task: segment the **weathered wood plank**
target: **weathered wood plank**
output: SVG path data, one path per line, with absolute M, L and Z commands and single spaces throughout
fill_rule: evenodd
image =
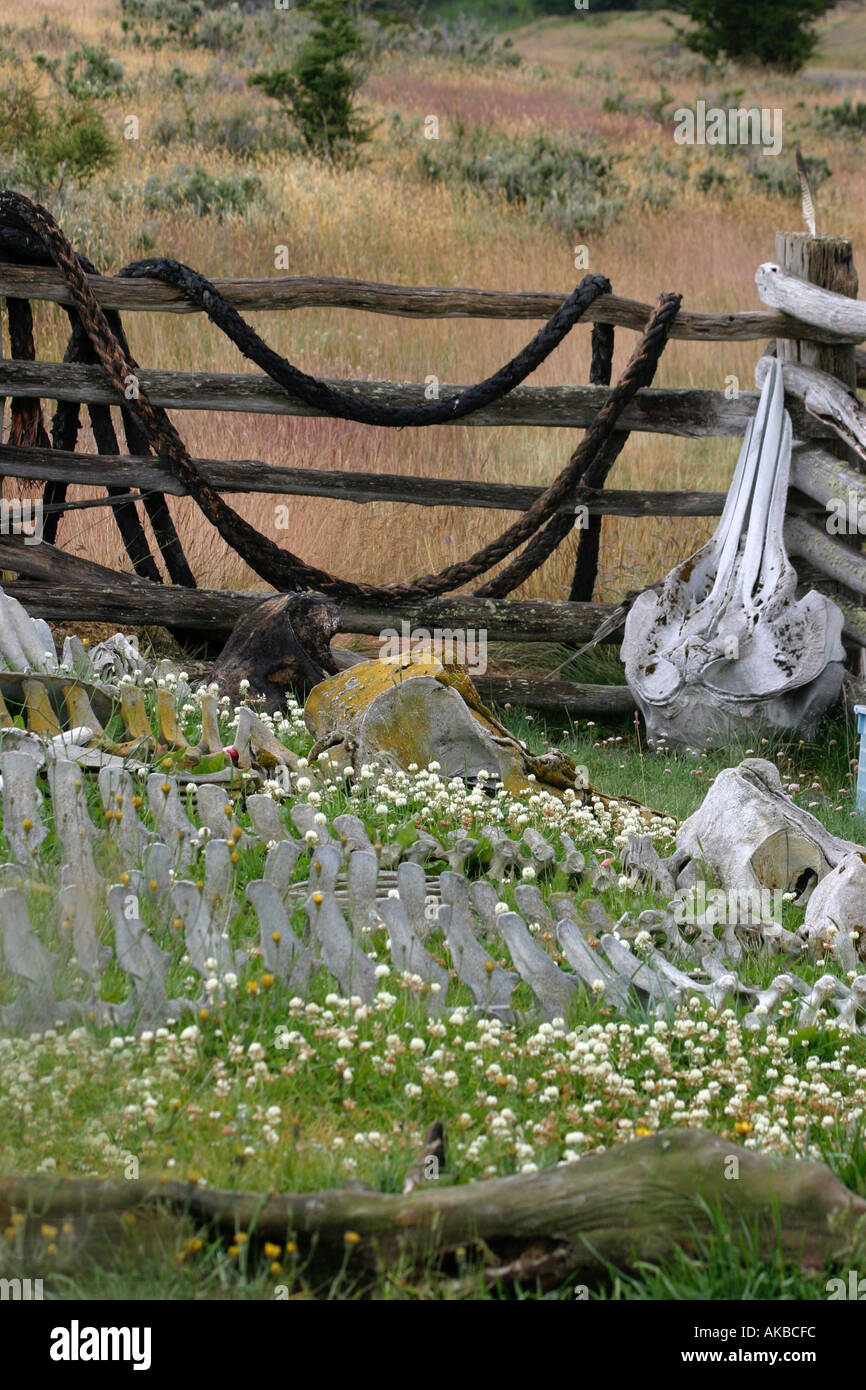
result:
M 814 526 L 801 517 L 788 516 L 785 525 L 785 543 L 792 557 L 803 556 L 821 572 L 845 586 L 857 594 L 866 595 L 866 556 L 833 538 L 826 531 Z
M 457 287 L 408 286 L 326 277 L 298 276 L 261 279 L 215 278 L 211 281 L 222 296 L 238 310 L 263 311 L 317 307 L 349 308 L 400 316 L 424 318 L 468 317 L 502 319 L 548 319 L 560 306 L 568 292 L 508 292 Z M 805 337 L 801 325 L 784 314 L 755 312 L 713 314 L 681 310 L 672 328 L 672 337 L 701 341 L 749 341 L 772 336 Z M 103 308 L 178 313 L 202 312 L 178 291 L 155 280 L 92 276 L 90 282 Z M 0 265 L 0 294 L 65 304 L 71 303 L 71 295 L 61 275 L 52 268 Z M 600 296 L 583 317 L 586 323 L 603 322 L 643 332 L 653 306 L 617 296 Z M 836 332 L 827 331 L 821 340 L 831 342 L 841 340 Z M 810 336 L 815 339 L 820 330 L 811 329 Z
M 826 334 L 835 334 L 837 339 L 857 343 L 866 341 L 866 303 L 810 283 L 787 271 L 777 264 L 769 262 L 758 267 L 755 273 L 755 282 L 760 299 L 771 308 L 784 311 L 789 317 L 799 321 L 797 331 L 791 331 L 790 322 L 787 330 L 774 333 L 777 338 L 792 338 L 813 341 L 828 341 Z
M 584 684 L 524 677 L 491 675 L 473 678 L 473 682 L 484 700 L 501 706 L 507 703 L 574 717 L 595 716 L 612 719 L 627 717 L 637 708 L 634 698 L 627 685 Z
M 847 502 L 849 490 L 866 498 L 866 476 L 823 449 L 796 441 L 792 450 L 790 484 L 825 507 L 832 500 Z
M 209 635 L 228 631 L 252 606 L 270 596 L 271 591 L 190 590 L 178 587 L 157 585 L 127 573 L 120 573 L 45 544 L 25 546 L 19 538 L 0 537 L 0 569 L 24 576 L 22 581 L 3 584 L 6 591 L 17 595 L 33 615 L 68 621 L 105 621 L 152 622 L 194 630 L 205 626 Z M 501 600 L 460 595 L 410 601 L 395 596 L 393 602 L 341 603 L 342 631 L 374 636 L 407 620 L 414 628 L 470 628 L 486 632 L 489 641 L 554 641 L 577 645 L 588 640 L 617 606 L 612 604 L 551 602 L 544 600 Z
M 527 510 L 544 491 L 542 487 L 460 479 L 354 471 L 293 468 L 268 465 L 258 460 L 193 460 L 207 482 L 223 493 L 257 492 L 278 495 L 307 495 L 362 503 L 386 501 L 428 506 L 466 507 L 520 511 Z M 185 486 L 173 475 L 166 461 L 143 456 L 86 455 L 68 451 L 0 445 L 0 476 L 155 490 L 174 496 L 187 495 Z M 686 490 L 651 492 L 578 488 L 571 503 L 562 505 L 558 510 L 571 513 L 577 504 L 584 504 L 590 514 L 633 516 L 719 516 L 726 494 Z
M 853 391 L 837 379 L 811 366 L 787 361 L 783 366 L 786 406 L 791 414 L 795 435 L 802 438 L 802 430 L 790 407 L 802 409 L 809 419 L 832 432 L 830 436 L 834 441 L 841 439 L 866 464 L 866 408 Z M 761 386 L 767 369 L 762 358 L 756 366 L 756 380 Z
M 314 417 L 328 414 L 291 397 L 262 374 L 185 373 L 143 368 L 136 373 L 140 386 L 153 404 L 167 409 L 223 411 Z M 723 391 L 642 388 L 618 419 L 616 429 L 693 437 L 742 435 L 757 408 L 758 392 L 741 391 L 735 399 L 727 399 Z M 610 387 L 553 386 L 549 387 L 517 387 L 508 396 L 458 421 L 456 425 L 527 425 L 573 429 L 588 427 L 610 394 Z M 113 389 L 101 367 L 64 363 L 33 362 L 0 360 L 0 394 L 116 405 L 123 404 L 121 395 Z M 423 405 L 425 388 L 422 384 L 326 379 L 327 384 L 365 401 L 416 406 Z M 790 410 L 797 437 L 833 437 L 832 428 L 808 415 L 795 400 Z M 443 399 L 465 388 L 447 383 L 440 388 Z

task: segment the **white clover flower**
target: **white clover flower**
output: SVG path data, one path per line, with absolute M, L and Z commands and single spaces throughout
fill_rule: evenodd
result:
M 387 964 L 381 963 L 375 967 L 375 971 L 374 974 L 376 979 L 379 980 L 389 977 L 391 973 L 390 968 Z
M 495 916 L 500 916 L 511 911 L 508 904 L 502 901 L 498 901 L 494 907 L 494 912 Z

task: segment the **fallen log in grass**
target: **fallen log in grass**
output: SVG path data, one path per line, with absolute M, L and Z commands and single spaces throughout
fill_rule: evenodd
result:
M 17 1179 L 0 1181 L 0 1224 L 37 1243 L 46 1223 L 63 1224 L 77 1235 L 76 1261 L 107 1236 L 116 1252 L 116 1234 L 134 1240 L 142 1217 L 156 1210 L 163 1221 L 173 1212 L 182 1231 L 204 1224 L 230 1242 L 242 1231 L 252 1243 L 296 1241 L 301 1258 L 314 1250 L 316 1268 L 339 1267 L 349 1256 L 359 1274 L 386 1266 L 453 1269 L 456 1256 L 476 1254 L 484 1281 L 493 1287 L 528 1280 L 550 1287 L 570 1277 L 597 1280 L 613 1267 L 622 1270 L 665 1259 L 677 1249 L 692 1250 L 722 1222 L 735 1232 L 746 1231 L 767 1255 L 780 1247 L 806 1271 L 821 1271 L 831 1262 L 855 1260 L 866 1252 L 866 1202 L 839 1182 L 823 1163 L 763 1156 L 707 1131 L 682 1129 L 661 1132 L 546 1171 L 450 1186 L 437 1182 L 416 1184 L 403 1196 L 352 1188 L 297 1194 L 220 1191 L 177 1182 Z

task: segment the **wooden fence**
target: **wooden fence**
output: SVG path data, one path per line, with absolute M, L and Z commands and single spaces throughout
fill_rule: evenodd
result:
M 866 339 L 866 304 L 858 302 L 850 245 L 842 239 L 779 234 L 776 264 L 762 267 L 755 279 L 768 311 L 720 314 L 679 311 L 671 336 L 692 341 L 757 341 L 784 360 L 786 400 L 796 435 L 785 539 L 804 583 L 829 590 L 844 611 L 846 641 L 866 648 L 866 561 L 853 537 L 831 536 L 825 522 L 832 499 L 865 495 L 866 416 L 852 388 L 866 379 L 866 356 L 855 347 Z M 0 538 L 0 567 L 20 577 L 3 587 L 23 600 L 33 615 L 60 621 L 103 620 L 164 625 L 221 638 L 262 594 L 182 589 L 111 571 L 47 545 L 24 545 L 20 536 Z M 379 284 L 297 276 L 284 279 L 214 281 L 224 298 L 238 309 L 349 308 L 410 317 L 546 319 L 562 304 L 558 295 Z M 195 460 L 203 477 L 221 493 L 301 494 L 363 503 L 377 501 L 525 511 L 545 489 L 521 485 L 349 471 L 276 467 L 259 460 Z M 590 640 L 617 605 L 453 596 L 423 600 L 355 601 L 342 605 L 344 631 L 373 634 L 404 619 L 416 626 L 485 628 L 490 640 L 552 641 L 578 646 Z M 160 458 L 129 455 L 93 455 L 0 443 L 0 476 L 184 495 L 185 488 Z M 297 415 L 320 414 L 260 374 L 141 370 L 136 373 L 151 403 L 172 410 L 212 410 Z M 693 437 L 740 437 L 755 412 L 759 393 L 645 388 L 623 412 L 616 428 Z M 610 390 L 600 386 L 517 387 L 501 400 L 454 423 L 460 426 L 525 425 L 572 430 L 589 427 Z M 123 402 L 100 366 L 0 358 L 0 396 L 120 406 Z M 723 508 L 725 493 L 577 488 L 563 512 L 584 504 L 589 515 L 652 516 L 717 516 Z M 577 712 L 621 713 L 633 706 L 627 689 L 501 679 L 481 682 L 488 695 Z M 101 307 L 129 312 L 190 313 L 198 309 L 178 291 L 155 280 L 89 277 Z M 70 290 L 58 271 L 40 267 L 0 264 L 0 296 L 69 304 Z M 584 320 L 642 331 L 651 312 L 649 305 L 604 294 L 593 303 Z M 363 399 L 413 405 L 424 402 L 424 386 L 351 380 L 328 382 Z

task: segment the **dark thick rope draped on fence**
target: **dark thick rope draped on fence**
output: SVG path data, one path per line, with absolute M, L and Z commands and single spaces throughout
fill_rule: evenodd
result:
M 569 597 L 569 601 L 591 601 L 597 575 L 602 525 L 602 515 L 594 515 L 586 517 L 586 525 L 580 529 L 577 552 Z M 614 341 L 614 328 L 609 325 L 595 325 L 600 330 L 607 330 L 602 334 L 593 333 L 593 352 L 590 373 L 590 384 L 609 387 L 612 376 Z M 608 465 L 607 472 L 612 465 L 615 458 L 610 456 L 613 445 L 619 442 L 620 452 L 629 435 L 620 431 L 620 436 L 610 444 L 604 453 Z M 580 483 L 585 487 L 587 483 L 585 474 Z
M 515 589 L 543 564 L 573 527 L 575 515 L 558 511 L 573 496 L 575 487 L 591 477 L 594 464 L 605 456 L 609 459 L 607 471 L 624 446 L 628 434 L 614 432 L 617 418 L 639 389 L 650 384 L 681 304 L 681 295 L 666 293 L 660 296 L 641 339 L 634 351 L 621 378 L 613 389 L 563 471 L 547 491 L 523 516 L 522 521 L 527 521 L 538 507 L 541 517 L 535 527 L 545 526 L 533 538 L 525 551 L 499 574 L 475 592 L 481 597 L 502 597 Z
M 157 583 L 162 580 L 135 507 L 137 496 L 129 487 L 108 486 L 107 493 L 116 503 L 112 510 L 126 550 L 136 574 Z M 185 557 L 163 494 L 149 493 L 142 498 L 172 582 L 195 588 L 195 581 Z M 26 399 L 13 403 L 10 442 L 19 446 L 49 447 L 38 402 Z M 31 309 L 28 301 L 7 299 L 12 357 L 35 360 Z M 81 424 L 78 402 L 59 402 L 52 423 L 51 447 L 75 450 Z M 67 309 L 71 332 L 63 360 L 69 363 L 94 364 L 99 360 L 78 313 L 73 307 Z M 67 494 L 67 485 L 61 481 L 46 482 L 43 498 L 44 516 L 43 540 L 54 545 Z M 109 407 L 94 404 L 87 408 L 99 453 L 116 455 L 120 453 Z M 44 249 L 25 236 L 0 236 L 0 253 L 12 253 L 27 261 L 51 261 Z M 146 436 L 131 413 L 123 407 L 121 412 L 128 450 L 146 455 L 150 452 Z M 109 311 L 105 316 L 124 349 L 128 350 L 119 314 Z M 79 255 L 78 262 L 88 275 L 98 273 L 90 261 Z
M 465 560 L 407 583 L 378 586 L 344 580 L 312 566 L 255 531 L 199 474 L 166 411 L 151 404 L 141 387 L 123 410 L 131 419 L 139 451 L 163 457 L 212 525 L 254 572 L 278 589 L 315 589 L 339 599 L 385 601 L 398 597 L 433 597 L 463 586 L 499 564 L 543 527 L 547 527 L 513 563 L 478 593 L 509 593 L 542 563 L 558 543 L 559 509 L 603 450 L 623 444 L 613 438 L 618 417 L 640 388 L 650 383 L 680 304 L 680 296 L 663 294 L 628 365 L 560 476 L 511 527 Z M 545 360 L 599 295 L 611 293 L 609 281 L 601 275 L 587 275 L 522 351 L 490 377 L 445 399 L 407 407 L 362 401 L 304 373 L 271 350 L 207 279 L 175 261 L 151 259 L 134 263 L 118 273 L 128 278 L 150 277 L 175 286 L 200 307 L 243 353 L 293 396 L 329 416 L 394 427 L 452 423 L 505 396 Z M 74 310 L 97 359 L 121 396 L 136 368 L 116 313 L 104 313 L 88 280 L 88 264 L 77 256 L 49 211 L 8 189 L 0 193 L 0 253 L 56 265 L 70 288 Z M 574 523 L 573 515 L 565 517 L 565 533 Z M 597 339 L 600 354 L 605 340 Z

